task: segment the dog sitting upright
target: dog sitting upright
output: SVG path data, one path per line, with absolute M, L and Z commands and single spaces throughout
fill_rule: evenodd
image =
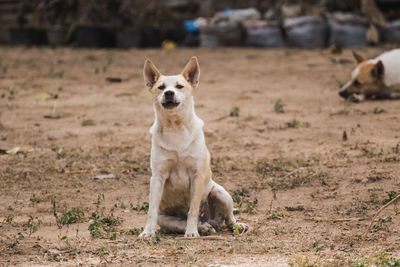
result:
M 353 52 L 353 55 L 356 60 L 358 65 L 353 71 L 351 75 L 351 80 L 344 85 L 339 92 L 340 96 L 354 102 L 361 102 L 367 98 L 394 99 L 400 97 L 400 49 L 395 49 L 382 54 L 374 59 L 367 60 L 355 52 Z
M 229 194 L 224 188 L 213 181 L 210 166 L 210 155 L 205 143 L 203 128 L 204 123 L 196 114 L 194 108 L 194 102 L 192 94 L 199 84 L 200 71 L 198 62 L 196 57 L 192 57 L 180 75 L 165 76 L 160 73 L 150 60 L 146 60 L 144 67 L 144 79 L 146 85 L 153 96 L 153 106 L 155 114 L 155 120 L 149 131 L 152 135 L 151 166 L 152 174 L 150 184 L 149 206 L 147 222 L 144 230 L 139 237 L 147 239 L 154 237 L 157 224 L 163 229 L 170 232 L 183 233 L 185 237 L 198 237 L 200 233 L 204 235 L 215 233 L 224 221 L 231 230 L 237 228 L 241 233 L 248 229 L 246 224 L 236 222 L 233 213 L 233 200 Z

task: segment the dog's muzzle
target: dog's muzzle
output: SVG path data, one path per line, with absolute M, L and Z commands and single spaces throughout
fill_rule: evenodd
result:
M 175 97 L 175 93 L 172 91 L 168 91 L 164 92 L 164 103 L 163 101 L 162 106 L 166 109 L 172 109 L 176 107 L 181 103 L 177 102 L 176 103 Z

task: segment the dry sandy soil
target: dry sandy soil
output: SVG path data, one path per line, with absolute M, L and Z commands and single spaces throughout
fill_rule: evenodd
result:
M 0 265 L 74 265 L 209 266 L 364 266 L 400 266 L 400 213 L 398 204 L 394 203 L 372 220 L 377 210 L 400 193 L 400 101 L 371 101 L 358 104 L 348 103 L 337 95 L 339 84 L 345 82 L 354 66 L 350 51 L 335 56 L 329 51 L 230 49 L 128 50 L 92 50 L 1 47 L 0 55 L 0 165 Z M 214 179 L 235 196 L 238 219 L 249 224 L 252 230 L 240 236 L 223 229 L 215 237 L 190 240 L 160 231 L 154 243 L 135 240 L 145 223 L 150 173 L 149 165 L 150 137 L 148 130 L 153 121 L 152 100 L 143 83 L 142 65 L 146 57 L 151 58 L 161 71 L 168 74 L 178 74 L 192 54 L 199 58 L 202 73 L 199 88 L 195 94 L 197 114 L 205 121 L 206 138 L 211 155 Z M 360 50 L 365 56 L 373 57 L 390 47 Z M 95 180 L 95 175 L 112 174 L 115 178 Z M 108 82 L 106 77 L 120 77 L 121 83 Z M 15 155 L 4 150 L 21 147 Z

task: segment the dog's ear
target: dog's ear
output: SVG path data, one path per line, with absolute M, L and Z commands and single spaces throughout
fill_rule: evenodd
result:
M 375 65 L 371 71 L 372 78 L 373 77 L 377 79 L 377 80 L 381 80 L 384 74 L 384 66 L 381 60 L 379 60 Z
M 194 55 L 194 57 L 192 57 L 183 70 L 181 74 L 193 87 L 195 87 L 199 84 L 200 70 L 199 64 L 197 59 Z
M 147 59 L 144 64 L 143 74 L 144 76 L 145 83 L 147 87 L 152 88 L 157 81 L 161 74 L 152 62 L 148 59 Z
M 353 56 L 355 59 L 357 63 L 358 64 L 364 61 L 365 61 L 364 57 L 357 53 L 358 52 L 352 51 Z

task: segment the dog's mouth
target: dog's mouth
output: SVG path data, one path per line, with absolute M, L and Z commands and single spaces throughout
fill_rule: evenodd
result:
M 176 107 L 181 103 L 178 102 L 169 101 L 162 103 L 162 106 L 166 109 L 172 109 Z

